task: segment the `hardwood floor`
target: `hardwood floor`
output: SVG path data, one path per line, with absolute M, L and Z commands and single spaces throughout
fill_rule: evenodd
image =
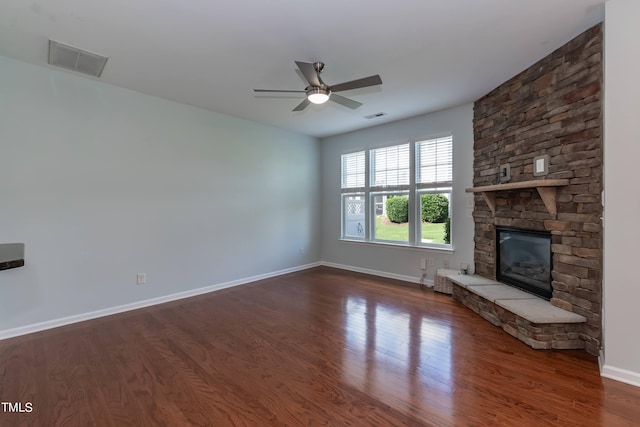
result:
M 0 341 L 0 401 L 32 405 L 32 412 L 10 412 L 0 406 L 0 426 L 100 425 L 171 426 L 193 425 L 214 426 L 318 425 L 441 426 L 640 426 L 640 389 L 599 377 L 596 359 L 580 351 L 534 351 L 444 295 L 413 288 L 401 282 L 322 267 L 179 301 L 7 340 Z

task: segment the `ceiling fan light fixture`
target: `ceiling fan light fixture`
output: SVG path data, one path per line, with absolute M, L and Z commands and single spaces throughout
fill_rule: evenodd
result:
M 369 87 L 383 84 L 379 75 L 374 75 L 329 86 L 322 81 L 320 74 L 324 68 L 324 64 L 320 62 L 313 63 L 294 61 L 300 73 L 308 83 L 303 91 L 296 90 L 264 89 L 254 89 L 254 92 L 305 92 L 306 98 L 291 111 L 295 112 L 302 111 L 311 104 L 322 104 L 328 101 L 334 102 L 350 109 L 354 110 L 364 105 L 359 102 L 337 94 L 338 92 Z
M 313 87 L 306 91 L 307 98 L 311 103 L 318 104 L 322 104 L 328 101 L 330 94 L 330 90 L 318 87 Z

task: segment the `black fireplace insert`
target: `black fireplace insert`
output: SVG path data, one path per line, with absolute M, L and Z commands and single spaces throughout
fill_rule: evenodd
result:
M 542 297 L 548 300 L 552 297 L 551 273 L 552 269 L 551 242 L 551 233 L 544 231 L 536 231 L 502 227 L 496 227 L 496 246 L 497 250 L 496 275 L 497 280 L 525 291 Z

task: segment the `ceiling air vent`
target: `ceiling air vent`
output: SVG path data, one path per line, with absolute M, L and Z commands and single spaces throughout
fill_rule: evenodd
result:
M 363 117 L 366 119 L 372 119 L 381 117 L 387 114 L 383 112 L 380 112 L 378 113 L 371 114 Z
M 79 49 L 53 40 L 49 40 L 49 55 L 48 64 L 58 66 L 70 70 L 75 71 L 97 77 L 100 77 L 108 58 L 100 55 Z

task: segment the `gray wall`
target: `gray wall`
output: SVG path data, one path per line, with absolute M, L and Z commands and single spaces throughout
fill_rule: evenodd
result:
M 605 53 L 604 156 L 605 160 L 604 179 L 605 190 L 604 229 L 604 335 L 605 353 L 603 375 L 625 381 L 640 386 L 640 341 L 637 328 L 638 306 L 640 299 L 640 275 L 638 271 L 638 243 L 640 239 L 640 228 L 638 222 L 640 207 L 635 174 L 640 156 L 640 139 L 638 131 L 638 119 L 640 115 L 638 76 L 640 76 L 640 58 L 637 53 L 637 47 L 640 43 L 640 28 L 637 24 L 640 19 L 640 3 L 636 0 L 611 0 L 605 4 Z
M 320 172 L 319 140 L 148 96 L 61 71 L 31 65 L 0 57 L 0 242 L 25 242 L 25 267 L 0 272 L 0 336 L 11 336 L 10 329 L 48 322 L 228 282 L 297 268 L 320 261 L 318 237 Z M 147 285 L 136 286 L 137 272 L 147 273 Z
M 464 190 L 472 186 L 473 170 L 473 104 L 468 104 L 459 107 L 338 136 L 322 139 L 322 258 L 324 262 L 354 270 L 376 273 L 385 276 L 417 281 L 421 275 L 420 260 L 428 257 L 434 259 L 434 266 L 427 269 L 428 279 L 433 280 L 437 268 L 442 268 L 446 260 L 452 268 L 459 269 L 461 261 L 473 265 L 473 223 L 467 201 L 473 201 L 473 196 Z M 376 244 L 345 242 L 340 240 L 340 176 L 341 172 L 340 159 L 341 154 L 368 148 L 377 147 L 404 142 L 410 139 L 425 138 L 452 133 L 454 140 L 454 192 L 452 202 L 452 236 L 453 252 L 416 248 L 405 248 Z

